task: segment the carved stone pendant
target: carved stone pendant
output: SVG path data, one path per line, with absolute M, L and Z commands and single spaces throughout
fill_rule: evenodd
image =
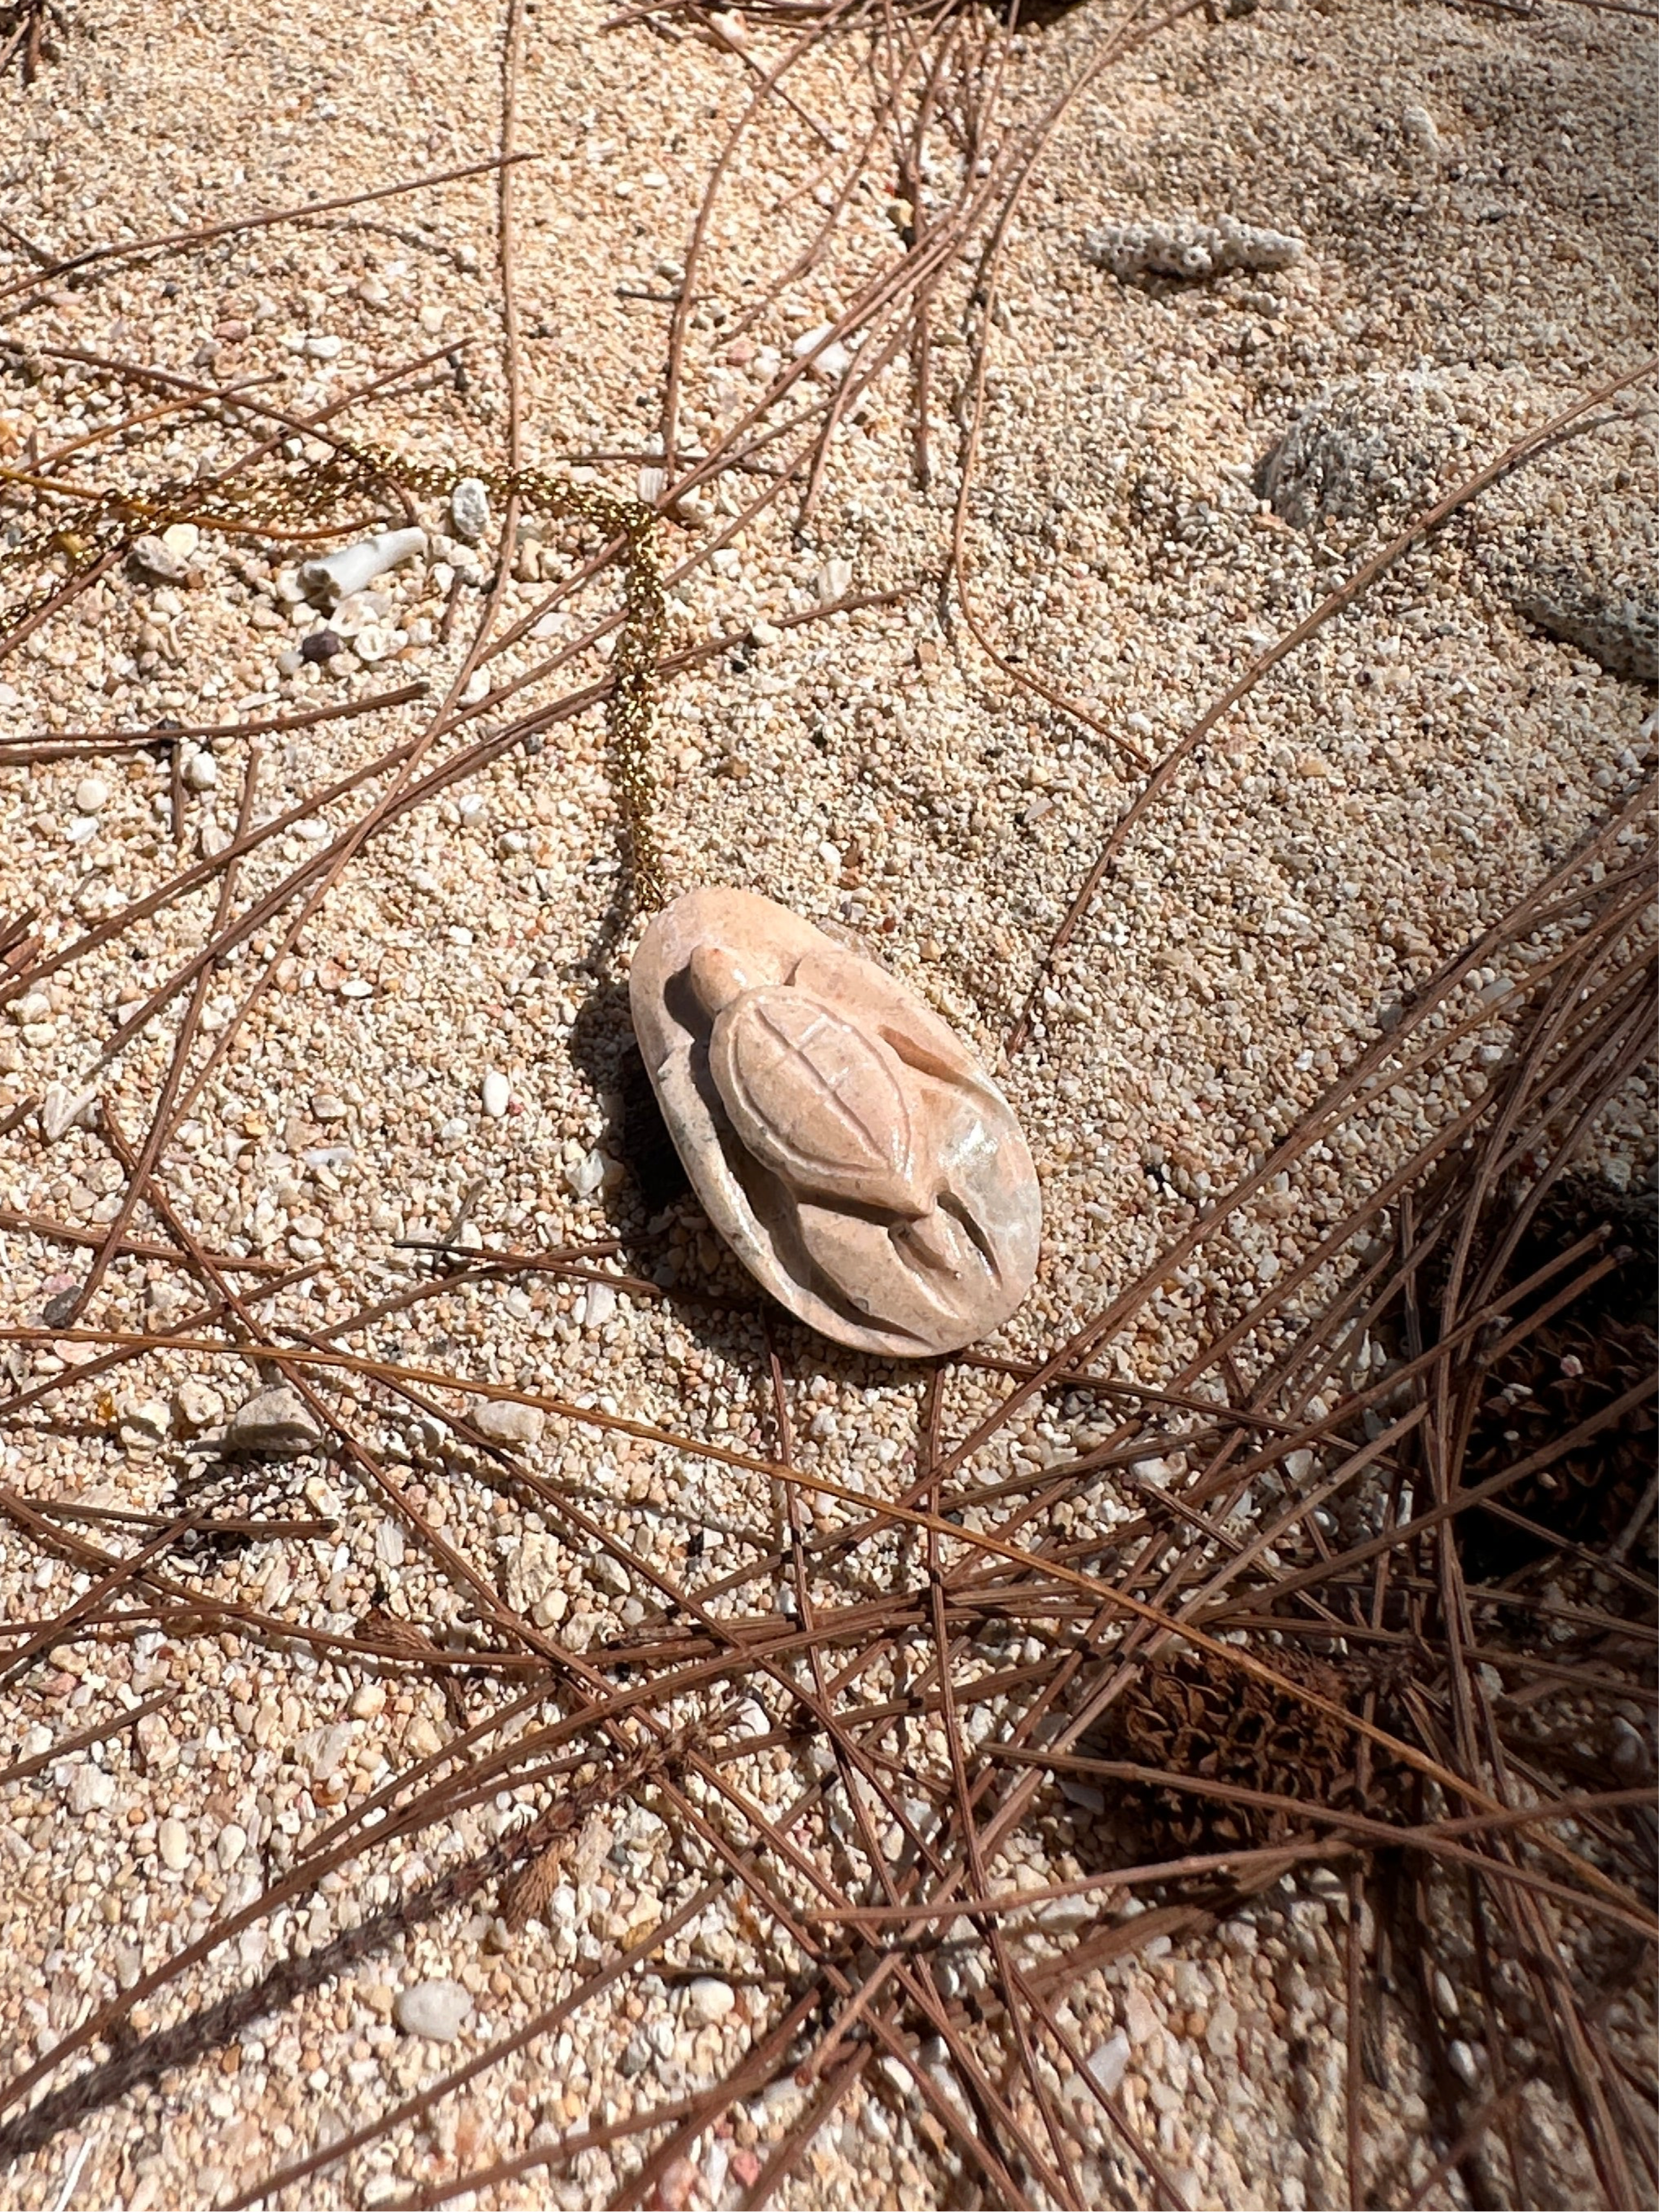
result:
M 682 896 L 652 920 L 633 962 L 629 992 L 634 1027 L 669 1130 L 711 1222 L 763 1285 L 800 1318 L 837 1342 L 890 1356 L 921 1357 L 955 1350 L 996 1328 L 1019 1305 L 1035 1274 L 1042 1224 L 1034 1164 L 1008 1103 L 949 1027 L 878 965 L 766 898 L 732 889 L 703 889 Z

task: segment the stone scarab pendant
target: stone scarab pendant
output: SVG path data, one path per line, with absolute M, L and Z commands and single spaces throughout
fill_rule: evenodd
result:
M 1009 1105 L 950 1028 L 874 962 L 764 897 L 732 889 L 702 889 L 680 896 L 652 920 L 632 963 L 629 999 L 635 1032 L 669 1131 L 712 1223 L 762 1285 L 802 1320 L 838 1342 L 890 1356 L 921 1357 L 953 1351 L 994 1329 L 1017 1308 L 1031 1284 L 1038 1254 L 1042 1210 L 1034 1164 Z

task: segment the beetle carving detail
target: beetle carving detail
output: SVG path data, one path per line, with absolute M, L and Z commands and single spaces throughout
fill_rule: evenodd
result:
M 636 1034 L 670 1131 L 712 1223 L 763 1285 L 801 1318 L 835 1340 L 866 1350 L 914 1358 L 955 1349 L 999 1326 L 1022 1300 L 1035 1273 L 1041 1211 L 1032 1159 L 1006 1100 L 947 1025 L 873 961 L 761 896 L 728 889 L 687 893 L 652 921 L 633 963 L 629 995 Z

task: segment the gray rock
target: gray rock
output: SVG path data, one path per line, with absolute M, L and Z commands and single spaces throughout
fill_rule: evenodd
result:
M 143 577 L 155 582 L 171 583 L 181 581 L 189 574 L 188 563 L 169 550 L 158 535 L 146 534 L 134 542 L 130 553 L 130 565 Z
M 631 1582 L 627 1569 L 617 1559 L 607 1553 L 601 1552 L 595 1554 L 590 1565 L 591 1579 L 601 1588 L 614 1595 L 627 1595 L 631 1589 Z
M 222 1448 L 227 1454 L 259 1454 L 284 1458 L 315 1451 L 324 1441 L 321 1429 L 299 1394 L 289 1385 L 277 1385 L 257 1394 L 234 1413 L 225 1431 Z
M 1107 2095 L 1114 2094 L 1121 2087 L 1131 2053 L 1129 2039 L 1124 2033 L 1118 2031 L 1092 2053 L 1088 2061 L 1089 2072 Z
M 1650 531 L 1655 542 L 1644 546 L 1633 534 L 1622 544 L 1604 509 L 1590 528 L 1534 530 L 1510 543 L 1488 544 L 1482 556 L 1488 575 L 1525 622 L 1596 662 L 1608 673 L 1649 684 L 1659 681 L 1659 530 Z
M 455 536 L 468 544 L 478 543 L 489 527 L 490 512 L 487 489 L 477 477 L 465 477 L 458 482 L 452 491 L 450 501 L 451 524 Z
M 394 2002 L 393 2014 L 397 2025 L 404 2033 L 441 2043 L 454 2041 L 473 2009 L 473 1998 L 463 1985 L 452 1980 L 435 1980 L 414 1984 L 399 1992 Z
M 174 1406 L 180 1421 L 185 1428 L 194 1431 L 206 1427 L 222 1418 L 223 1407 L 217 1392 L 201 1378 L 189 1377 L 183 1382 L 175 1393 Z
M 156 1397 L 141 1401 L 129 1400 L 119 1407 L 118 1414 L 118 1432 L 125 1444 L 153 1447 L 165 1441 L 171 1429 L 172 1410 L 166 1401 Z
M 1444 381 L 1430 373 L 1399 376 L 1380 374 L 1345 380 L 1319 395 L 1299 414 L 1263 467 L 1263 493 L 1281 519 L 1304 532 L 1330 520 L 1385 526 L 1431 503 L 1453 479 L 1452 462 L 1472 443 Z
M 1624 1784 L 1632 1784 L 1645 1781 L 1650 1770 L 1650 1761 L 1647 1744 L 1641 1733 L 1622 1717 L 1615 1717 L 1612 1723 L 1613 1742 L 1609 1758 L 1610 1765 Z
M 651 2045 L 644 2034 L 636 2030 L 625 2045 L 619 2062 L 619 2069 L 625 2079 L 635 2079 L 650 2065 L 653 2053 Z

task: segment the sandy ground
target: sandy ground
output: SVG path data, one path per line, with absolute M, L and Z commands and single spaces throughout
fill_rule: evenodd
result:
M 1269 6 L 1185 21 L 1079 99 L 1023 203 L 1000 279 L 969 574 L 981 621 L 1025 665 L 1153 757 L 1394 518 L 1603 380 L 1635 366 L 1651 338 L 1653 80 L 1643 25 L 1562 3 L 1530 15 L 1425 4 Z M 1496 917 L 1620 801 L 1651 744 L 1652 691 L 1517 611 L 1516 578 L 1638 572 L 1654 508 L 1650 428 L 1624 418 L 1568 442 L 1412 556 L 1231 716 L 1153 812 L 1040 998 L 1030 1044 L 1003 1072 L 1038 1159 L 1047 1210 L 1038 1289 L 991 1350 L 1039 1357 L 1149 1262 L 1188 1217 L 1293 1121 L 1416 981 Z M 325 1270 L 266 1310 L 317 1328 L 398 1291 L 419 1263 L 393 1242 L 445 1231 L 475 1185 L 471 1221 L 485 1241 L 551 1247 L 620 1237 L 623 1258 L 672 1291 L 743 1291 L 742 1280 L 684 1202 L 656 1212 L 620 1164 L 618 1089 L 625 1042 L 615 818 L 602 728 L 589 713 L 382 833 L 355 863 L 179 1129 L 163 1164 L 190 1228 L 216 1249 Z M 915 483 L 909 376 L 901 357 L 833 448 L 816 513 L 802 532 L 787 500 L 672 595 L 676 637 L 757 637 L 666 689 L 662 823 L 676 882 L 733 881 L 852 927 L 997 1061 L 1066 901 L 1139 773 L 1110 738 L 1032 699 L 940 614 L 969 355 L 959 335 L 964 283 L 942 290 L 933 370 L 935 478 Z M 276 1876 L 339 1808 L 459 1724 L 439 1688 L 322 1649 L 189 1638 L 70 1638 L 7 1680 L 0 1759 L 35 1759 L 108 1714 L 167 1691 L 137 1727 L 6 1783 L 0 2033 L 13 2072 Z M 313 0 L 265 14 L 216 3 L 68 8 L 43 74 L 5 82 L 0 274 L 27 275 L 14 231 L 58 254 L 489 157 L 500 127 L 502 24 L 493 9 L 394 0 L 345 18 Z M 501 458 L 505 415 L 492 176 L 124 265 L 21 307 L 0 297 L 0 459 L 64 444 L 111 410 L 108 379 L 75 369 L 65 348 L 209 379 L 265 374 L 258 395 L 301 412 L 394 365 L 447 347 L 429 388 L 362 404 L 361 432 L 439 460 Z M 708 1855 L 635 1808 L 571 1869 L 544 1918 L 509 1937 L 487 1895 L 244 2028 L 224 2051 L 99 2110 L 0 2180 L 20 2207 L 215 2202 L 337 2139 L 532 2017 L 589 1964 L 698 1893 Z M 659 427 L 668 306 L 709 163 L 755 82 L 738 58 L 707 40 L 607 27 L 599 0 L 529 8 L 514 186 L 526 458 L 633 491 Z M 1341 1902 L 1316 1884 L 1088 1977 L 1069 1996 L 1076 2030 L 1194 2205 L 1331 2204 L 1343 2201 Z M 388 580 L 368 651 L 284 672 L 314 617 L 281 591 L 281 551 L 226 554 L 207 544 L 178 588 L 116 573 L 0 669 L 0 734 L 244 722 L 422 681 L 441 695 L 471 634 L 489 563 L 447 544 Z M 702 1911 L 657 1976 L 636 1978 L 283 2202 L 374 2203 L 714 2080 L 782 2009 L 774 1958 L 729 1902 Z M 763 1456 L 773 1448 L 767 1334 L 754 1308 L 725 1314 L 550 1275 L 494 1281 L 416 1305 L 357 1348 L 657 1423 Z M 234 824 L 249 741 L 222 737 L 197 757 L 175 823 L 167 768 L 152 752 L 0 769 L 0 911 L 35 907 L 50 947 L 116 910 Z M 840 312 L 848 270 L 892 232 L 887 176 L 854 198 L 843 243 L 728 340 L 820 208 L 814 164 L 830 156 L 804 121 L 769 121 L 733 162 L 710 230 L 681 436 L 702 445 L 757 397 L 795 339 Z M 204 1589 L 331 1634 L 371 1613 L 444 1633 L 488 1629 L 488 1608 L 409 1539 L 385 1494 L 337 1466 L 289 1463 L 257 1512 L 278 1493 L 333 1528 L 304 1542 L 261 1540 L 194 1568 Z M 191 1451 L 254 1387 L 244 1366 L 157 1355 L 0 1427 L 0 1471 L 13 1494 L 155 1513 L 195 1480 Z M 579 1656 L 643 1619 L 640 1588 L 444 1443 L 437 1426 L 360 1413 L 409 1497 L 487 1591 Z M 693 1579 L 754 1553 L 771 1507 L 742 1470 L 565 1422 L 520 1421 L 510 1439 L 609 1534 Z M 58 1084 L 72 1099 L 114 1023 L 199 942 L 210 888 L 62 970 L 0 1040 L 0 1114 Z M 1387 1160 L 1336 1145 L 1304 1204 L 1262 1207 L 1227 1256 L 1173 1277 L 1113 1357 L 1120 1373 L 1164 1383 Z M 477 1850 L 518 1814 L 506 1794 L 407 1844 L 368 1852 L 140 2008 L 155 2028 Z M 922 1389 L 916 1375 L 838 1352 L 774 1321 L 801 1466 L 875 1489 L 911 1462 Z M 896 2069 L 873 2069 L 840 2106 L 778 2201 L 931 2206 L 960 2201 L 960 2174 Z M 1311 532 L 1261 495 L 1265 458 L 1309 404 L 1334 387 L 1394 457 L 1358 512 Z M 1090 257 L 1102 223 L 1226 215 L 1304 242 L 1284 270 L 1124 283 Z M 46 1141 L 32 1115 L 0 1139 L 0 1205 L 86 1229 L 113 1216 L 122 1182 L 89 1128 Z M 733 2203 L 803 2106 L 786 2072 L 738 2106 L 678 2184 L 699 2204 Z M 1378 2197 L 1398 2202 L 1434 2162 L 1409 2050 L 1383 2052 L 1370 2100 Z M 264 738 L 252 820 L 269 819 L 369 757 L 350 720 Z M 1092 3 L 1023 36 L 1009 58 L 1010 112 L 1028 116 L 1101 35 Z M 4 1317 L 35 1324 L 75 1278 L 75 1248 L 0 1231 Z M 791 80 L 816 122 L 855 144 L 868 104 L 860 35 L 848 35 Z M 8 1618 L 52 1620 L 91 1586 L 10 1525 L 0 1538 Z M 93 1311 L 100 1326 L 175 1322 L 197 1301 L 160 1261 L 120 1262 Z M 1062 1879 L 1096 1863 L 1087 1807 L 1002 1846 L 1002 1879 Z M 136 1140 L 148 1124 L 173 1032 L 166 1023 L 96 1079 Z M 627 2166 L 586 2152 L 571 2172 L 499 2185 L 484 2201 L 608 2202 Z M 1146 2178 L 1084 2111 L 1077 2157 L 1104 2202 L 1150 2202 Z M 493 681 L 542 659 L 611 602 L 604 577 L 489 667 Z M 145 465 L 183 471 L 238 449 L 227 427 L 164 423 Z M 1478 1063 L 1401 1094 L 1382 1152 L 1403 1155 Z M 1054 1407 L 987 1455 L 987 1472 L 1071 1445 L 1086 1409 Z M 465 1990 L 466 2017 L 441 2046 L 398 2010 L 424 1982 Z M 1632 1094 L 1604 1134 L 1605 1165 L 1626 1176 L 1646 1142 L 1649 1102 Z M 1547 2096 L 1528 2112 L 1565 2201 L 1586 2186 Z M 229 1018 L 275 927 L 211 977 L 206 1032 Z M 951 1375 L 940 1413 L 963 1436 L 1000 1395 L 972 1369 Z M 776 1808 L 811 1764 L 782 1747 L 739 1770 Z M 556 528 L 505 587 L 507 626 L 544 597 L 536 563 L 562 574 Z M 242 877 L 259 889 L 304 858 L 314 822 L 268 841 Z M 779 629 L 825 597 L 910 587 L 889 607 Z M 736 499 L 725 485 L 703 520 L 667 529 L 672 559 L 693 556 Z M 75 1364 L 76 1346 L 12 1350 L 19 1387 Z M 374 744 L 414 733 L 420 707 L 389 710 Z

